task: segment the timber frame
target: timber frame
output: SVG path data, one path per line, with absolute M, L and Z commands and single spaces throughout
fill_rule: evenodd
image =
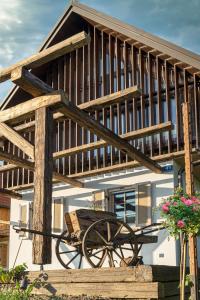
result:
M 191 145 L 193 153 L 199 155 L 200 143 L 200 57 L 197 55 L 98 12 L 78 3 L 72 3 L 38 53 L 12 66 L 0 71 L 0 82 L 11 80 L 16 85 L 1 107 L 0 116 L 0 139 L 4 147 L 0 151 L 0 159 L 6 162 L 0 169 L 2 176 L 2 193 L 18 199 L 20 195 L 15 191 L 35 187 L 34 213 L 33 222 L 36 230 L 50 232 L 52 182 L 61 182 L 69 184 L 74 187 L 83 188 L 84 184 L 81 178 L 142 166 L 156 173 L 162 173 L 160 162 L 184 156 L 183 117 L 181 107 L 184 102 L 190 102 L 194 118 L 192 120 Z M 46 238 L 40 239 L 34 238 L 33 249 L 33 261 L 39 264 L 50 263 L 51 255 L 45 257 L 44 251 L 46 247 L 50 248 L 50 241 Z M 37 223 L 38 217 L 40 221 L 39 228 Z

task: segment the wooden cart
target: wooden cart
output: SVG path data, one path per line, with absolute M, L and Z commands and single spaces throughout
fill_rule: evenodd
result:
M 153 224 L 133 231 L 129 225 L 117 219 L 115 214 L 109 212 L 84 209 L 80 209 L 69 213 L 65 213 L 66 230 L 61 235 L 51 234 L 51 235 L 33 230 L 13 226 L 17 232 L 26 231 L 36 234 L 40 234 L 57 239 L 56 244 L 56 256 L 63 267 L 68 269 L 73 268 L 80 268 L 88 265 L 83 260 L 83 259 L 87 261 L 91 267 L 96 268 L 111 266 L 109 267 L 125 266 L 142 264 L 142 257 L 138 256 L 143 244 L 152 243 L 157 243 L 157 236 L 149 235 L 151 233 L 158 230 L 158 224 Z

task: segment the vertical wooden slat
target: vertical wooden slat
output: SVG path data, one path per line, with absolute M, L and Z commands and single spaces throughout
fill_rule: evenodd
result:
M 180 106 L 179 89 L 179 83 L 178 74 L 178 70 L 177 66 L 174 66 L 174 71 L 175 87 L 175 94 L 176 110 L 176 141 L 177 151 L 181 150 L 180 149 L 180 123 L 182 123 L 182 120 L 180 120 Z
M 114 92 L 114 39 L 110 34 L 109 36 L 109 88 L 110 94 Z M 109 111 L 110 117 L 110 128 L 113 132 L 114 130 L 114 112 L 112 104 L 110 107 L 110 113 Z M 110 146 L 111 166 L 112 165 L 114 164 L 114 160 L 115 154 L 114 147 L 112 146 Z
M 194 75 L 194 103 L 195 119 L 195 126 L 196 142 L 196 148 L 199 149 L 200 149 L 200 121 L 199 123 L 200 117 L 200 109 L 199 104 L 200 104 L 198 100 L 198 92 L 197 81 L 197 77 L 198 76 Z
M 137 84 L 136 71 L 136 50 L 134 46 L 135 45 L 131 45 L 131 56 L 132 72 L 132 86 L 136 85 Z
M 144 58 L 143 53 L 140 47 L 139 52 L 139 58 L 140 76 L 140 87 L 142 91 L 141 94 L 140 100 L 141 118 L 141 128 L 144 128 L 145 126 L 145 107 L 144 90 Z M 142 145 L 141 149 L 144 153 L 145 151 L 144 142 L 144 138 L 142 138 L 141 141 Z
M 169 66 L 167 61 L 165 61 L 165 76 L 166 92 L 166 109 L 167 121 L 171 121 L 171 109 L 170 92 L 169 75 Z M 169 130 L 168 135 L 168 153 L 170 153 L 172 149 L 172 140 L 171 133 Z
M 73 101 L 72 100 L 73 91 L 72 93 L 73 88 L 72 85 L 73 81 L 72 66 L 73 65 L 72 58 L 73 53 L 70 53 L 69 56 L 69 101 Z M 73 120 L 69 119 L 68 124 L 68 144 L 70 149 L 72 147 L 72 143 L 71 139 L 72 135 L 72 121 Z M 69 171 L 69 175 L 70 175 L 72 171 L 71 168 L 71 164 L 72 158 L 73 157 L 69 156 L 68 161 Z
M 88 51 L 87 56 L 88 54 L 88 80 L 89 78 L 88 87 L 88 96 L 89 100 L 91 100 L 95 98 L 94 93 L 94 69 L 93 71 L 94 63 L 94 53 L 93 55 L 94 49 L 94 32 L 90 26 L 88 28 L 88 34 L 89 34 L 91 38 L 90 42 L 88 46 Z M 93 166 L 94 156 L 94 151 L 89 151 L 89 155 L 88 157 L 89 163 L 89 170 L 91 170 Z M 94 134 L 88 131 L 86 131 L 86 135 L 88 136 L 88 140 L 90 143 L 94 141 Z
M 157 94 L 158 110 L 158 123 L 161 123 L 162 121 L 162 114 L 161 91 L 161 65 L 160 60 L 157 56 L 156 58 L 156 65 L 157 81 L 157 86 L 158 84 L 157 90 Z M 162 138 L 162 134 L 161 132 L 158 136 L 159 148 L 159 156 L 160 154 L 161 156 L 163 143 Z
M 53 154 L 53 145 L 52 141 L 53 127 L 53 114 L 49 108 L 41 108 L 36 111 L 35 140 L 35 172 L 34 191 L 33 214 L 33 229 L 50 234 L 51 232 L 51 223 L 52 191 L 52 183 L 53 161 L 52 152 Z M 47 264 L 51 263 L 51 238 L 38 235 L 33 235 L 33 263 L 38 264 Z
M 154 124 L 154 109 L 153 92 L 153 76 L 152 71 L 153 73 L 152 66 L 152 57 L 150 53 L 148 53 L 148 75 L 149 83 L 148 85 L 149 89 L 148 93 L 149 91 L 149 126 L 155 125 Z M 153 151 L 154 147 L 153 142 L 153 137 L 151 136 L 149 137 L 150 149 L 150 156 L 153 156 Z
M 121 90 L 121 56 L 120 45 L 121 41 L 116 36 L 115 41 L 115 47 L 116 65 L 116 89 L 117 91 Z M 117 103 L 117 121 L 118 135 L 120 134 L 121 130 L 121 108 L 119 103 Z M 121 163 L 121 153 L 122 152 L 118 151 L 119 163 Z
M 109 36 L 109 80 L 110 84 L 109 82 L 110 93 L 113 93 L 114 91 L 114 43 L 113 38 L 110 34 Z
M 94 47 L 93 51 L 94 65 L 94 98 L 95 100 L 98 96 L 98 43 L 97 30 L 94 26 Z
M 101 53 L 102 61 L 101 59 L 102 67 L 102 91 L 101 96 L 105 96 L 106 94 L 106 35 L 102 30 L 101 35 Z M 103 108 L 102 111 L 103 125 L 107 127 L 107 109 L 105 108 Z M 107 158 L 107 147 L 104 147 L 103 150 L 103 164 L 104 168 L 106 166 Z

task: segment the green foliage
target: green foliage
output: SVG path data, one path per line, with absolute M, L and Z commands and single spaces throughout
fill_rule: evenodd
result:
M 15 283 L 17 281 L 21 280 L 23 276 L 24 276 L 27 269 L 27 265 L 25 264 L 21 264 L 23 265 L 19 265 L 14 268 L 9 269 L 11 270 L 6 270 L 1 267 L 0 268 L 0 283 L 4 283 L 2 284 L 9 283 Z
M 0 300 L 26 300 L 30 299 L 33 288 L 40 283 L 40 279 L 36 279 L 31 283 L 30 283 L 24 288 L 21 287 L 21 281 L 26 278 L 27 264 L 17 265 L 16 267 L 9 270 L 5 270 L 2 268 L 0 268 Z
M 180 233 L 185 234 L 186 238 L 190 235 L 200 235 L 200 198 L 199 193 L 192 197 L 190 197 L 186 194 L 184 194 L 182 190 L 178 189 L 173 195 L 163 200 L 160 206 L 161 214 L 164 220 L 164 225 L 167 229 L 171 235 L 178 239 Z

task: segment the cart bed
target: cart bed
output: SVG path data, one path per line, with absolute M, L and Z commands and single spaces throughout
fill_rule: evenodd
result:
M 107 218 L 116 218 L 116 214 L 110 212 L 104 211 L 97 211 L 89 209 L 78 209 L 78 210 L 70 212 L 65 213 L 65 220 L 67 228 L 69 232 L 70 233 L 82 231 L 86 231 L 91 224 L 99 220 Z

